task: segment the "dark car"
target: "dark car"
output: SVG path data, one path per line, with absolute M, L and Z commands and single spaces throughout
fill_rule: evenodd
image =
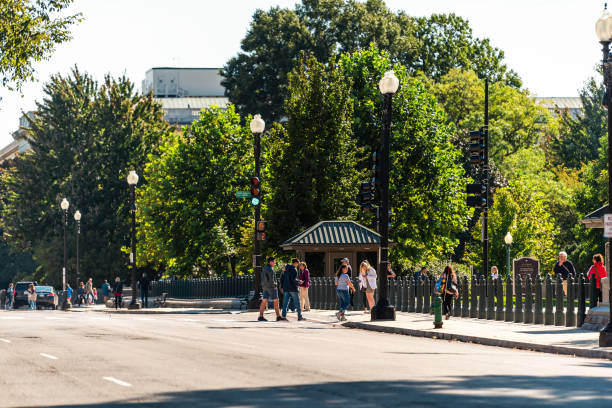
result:
M 37 285 L 37 282 L 27 281 L 23 281 L 15 283 L 15 291 L 14 308 L 16 309 L 21 306 L 25 306 L 29 305 L 27 296 L 25 293 L 28 289 L 31 284 Z
M 58 297 L 53 287 L 49 286 L 34 286 L 37 294 L 37 298 L 36 302 L 37 308 L 47 307 L 56 310 L 58 303 Z

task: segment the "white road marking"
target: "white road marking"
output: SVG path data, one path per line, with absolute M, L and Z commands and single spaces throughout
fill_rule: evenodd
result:
M 9 343 L 11 343 L 11 341 L 3 338 L 0 338 L 0 342 Z
M 19 320 L 24 319 L 24 317 L 16 316 L 0 316 L 0 319 L 5 320 Z
M 125 387 L 129 387 L 133 386 L 131 384 L 117 379 L 112 377 L 103 377 L 103 379 Z
M 147 321 L 155 320 L 153 318 L 139 317 L 135 318 L 134 319 L 134 320 Z
M 182 318 L 181 320 L 183 321 L 190 322 L 194 322 L 197 320 L 186 318 Z
M 47 320 L 66 320 L 69 318 L 65 317 L 46 317 Z
M 56 357 L 52 355 L 44 353 L 40 353 L 40 355 L 46 358 L 53 360 L 58 360 L 58 357 Z

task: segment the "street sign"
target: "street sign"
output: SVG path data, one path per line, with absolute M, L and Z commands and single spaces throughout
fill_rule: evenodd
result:
M 605 214 L 604 217 L 604 237 L 607 238 L 612 238 L 612 214 Z
M 237 191 L 235 194 L 236 197 L 239 198 L 247 198 L 251 197 L 251 192 L 249 191 Z

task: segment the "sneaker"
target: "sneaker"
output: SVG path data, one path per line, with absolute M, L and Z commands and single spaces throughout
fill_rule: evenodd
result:
M 306 319 L 302 316 L 301 315 L 298 319 L 298 321 L 305 321 Z
M 340 312 L 338 312 L 337 311 L 336 316 L 339 321 L 341 321 L 341 316 L 342 316 Z
M 287 318 L 281 316 L 277 316 L 276 321 L 287 321 Z
M 346 317 L 343 315 L 342 314 L 341 321 L 347 321 Z
M 261 316 L 259 316 L 258 321 L 268 321 L 265 317 Z

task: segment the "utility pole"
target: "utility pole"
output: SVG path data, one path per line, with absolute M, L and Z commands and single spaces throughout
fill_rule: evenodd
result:
M 489 196 L 490 185 L 489 164 L 489 134 L 488 127 L 489 123 L 488 110 L 488 79 L 485 79 L 485 94 L 484 117 L 484 137 L 485 147 L 484 151 L 483 184 L 485 187 L 485 200 L 483 212 L 483 276 L 486 278 L 489 272 L 488 261 L 488 218 Z
M 254 278 L 254 289 L 253 296 L 248 302 L 248 309 L 258 309 L 260 305 L 262 296 L 261 273 L 262 269 L 261 258 L 261 248 L 260 241 L 265 239 L 265 226 L 263 232 L 260 228 L 261 187 L 260 170 L 261 136 L 265 128 L 265 124 L 260 115 L 255 115 L 250 123 L 250 127 L 254 137 L 254 151 L 255 173 L 251 180 L 251 204 L 254 208 L 254 252 L 253 256 Z

